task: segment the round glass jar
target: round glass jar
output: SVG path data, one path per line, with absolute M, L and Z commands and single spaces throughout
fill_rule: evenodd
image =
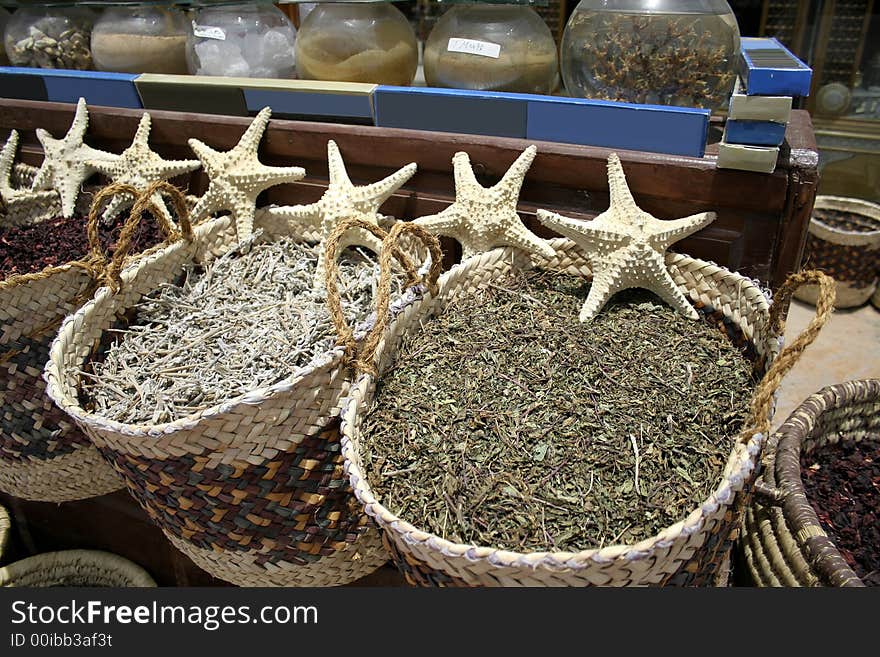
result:
M 235 4 L 201 8 L 196 12 L 191 24 L 187 44 L 187 60 L 189 72 L 197 75 L 266 78 L 294 78 L 296 29 L 284 13 L 272 4 L 256 3 L 252 4 Z
M 530 6 L 497 4 L 456 4 L 441 16 L 433 28 L 425 44 L 424 59 L 425 78 L 428 86 L 480 90 L 549 94 L 557 87 L 559 79 L 557 49 L 551 31 L 540 16 Z
M 184 14 L 177 9 L 144 5 L 140 6 L 112 7 L 105 10 L 95 24 L 91 37 L 92 62 L 97 70 L 114 72 L 183 74 L 187 73 L 186 51 L 188 23 Z
M 355 82 L 394 85 L 411 85 L 418 66 L 418 46 L 414 30 L 402 12 L 391 4 L 382 2 L 353 3 L 318 3 L 301 24 L 296 49 L 297 72 L 301 79 Z
M 740 49 L 740 36 L 737 21 L 726 0 L 580 0 L 566 26 L 561 47 L 562 78 L 570 96 L 630 102 L 718 109 L 726 105 L 733 88 Z
M 9 11 L 4 8 L 0 7 L 0 34 L 4 33 L 6 24 L 7 24 L 10 17 Z M 1 48 L 0 46 L 0 65 L 6 66 L 10 63 L 5 50 L 5 42 Z
M 4 36 L 5 49 L 10 62 L 13 66 L 85 70 L 92 69 L 90 42 L 91 31 L 97 15 L 89 8 L 73 6 L 58 7 L 40 6 L 20 8 L 13 13 L 6 25 Z

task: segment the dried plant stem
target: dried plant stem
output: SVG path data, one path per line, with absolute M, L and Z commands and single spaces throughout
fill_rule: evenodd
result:
M 335 345 L 336 336 L 323 298 L 312 291 L 312 280 L 321 248 L 286 238 L 268 242 L 259 234 L 204 266 L 186 265 L 179 284 L 164 284 L 132 308 L 134 318 L 128 326 L 112 329 L 113 342 L 81 372 L 89 408 L 108 418 L 125 423 L 160 423 L 173 421 L 251 391 L 277 383 L 321 357 Z M 343 311 L 354 323 L 365 320 L 371 309 L 379 267 L 373 258 L 362 251 L 348 250 L 340 260 L 340 289 Z

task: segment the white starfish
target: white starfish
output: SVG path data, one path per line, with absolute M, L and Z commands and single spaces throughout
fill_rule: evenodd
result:
M 7 225 L 37 221 L 44 218 L 50 218 L 60 212 L 60 198 L 56 190 L 38 191 L 13 187 L 11 179 L 15 157 L 19 142 L 19 135 L 16 130 L 12 130 L 9 137 L 0 152 L 0 195 L 5 206 L 4 217 Z
M 328 143 L 328 159 L 329 181 L 328 187 L 318 202 L 309 205 L 283 206 L 269 209 L 268 213 L 285 219 L 301 222 L 305 228 L 320 232 L 322 245 L 340 221 L 348 218 L 357 217 L 376 226 L 381 218 L 378 212 L 380 206 L 416 172 L 417 164 L 410 163 L 382 180 L 368 185 L 356 186 L 351 182 L 337 144 L 331 139 Z M 348 232 L 339 245 L 337 253 L 341 253 L 345 248 L 356 244 L 366 246 L 377 253 L 381 247 L 381 240 L 362 228 Z M 323 248 L 317 265 L 314 281 L 314 289 L 320 289 L 324 284 Z
M 232 150 L 225 152 L 216 151 L 197 139 L 191 138 L 188 143 L 201 162 L 209 178 L 209 187 L 192 210 L 191 218 L 194 223 L 221 210 L 229 210 L 236 225 L 238 240 L 243 241 L 252 236 L 257 197 L 262 191 L 279 184 L 301 180 L 306 175 L 302 167 L 271 167 L 258 162 L 258 147 L 271 116 L 271 109 L 267 107 L 259 112 L 238 143 Z
M 419 218 L 414 221 L 434 233 L 455 238 L 462 246 L 462 259 L 503 246 L 515 246 L 531 254 L 550 258 L 554 257 L 554 251 L 546 241 L 536 236 L 526 228 L 516 211 L 519 195 L 524 179 L 537 151 L 536 146 L 530 146 L 517 159 L 499 182 L 490 188 L 483 187 L 476 179 L 467 153 L 458 151 L 453 158 L 456 197 L 453 204 L 437 214 Z
M 199 160 L 166 160 L 149 148 L 149 138 L 151 126 L 151 116 L 147 113 L 143 113 L 131 145 L 115 160 L 95 160 L 86 162 L 114 182 L 130 185 L 141 192 L 152 183 L 170 179 L 178 175 L 193 171 L 201 166 Z M 104 221 L 109 221 L 121 212 L 133 205 L 135 199 L 128 195 L 116 195 L 109 203 L 103 214 Z M 160 194 L 155 194 L 152 199 L 160 211 L 170 220 L 171 216 Z
M 52 137 L 50 133 L 43 129 L 37 129 L 36 134 L 44 149 L 44 161 L 35 176 L 32 186 L 33 190 L 56 189 L 60 195 L 62 213 L 64 217 L 70 217 L 74 215 L 76 201 L 82 185 L 97 170 L 88 162 L 119 159 L 118 155 L 95 149 L 86 145 L 83 141 L 88 125 L 88 114 L 85 100 L 80 97 L 72 124 L 64 138 L 59 140 Z
M 571 239 L 584 249 L 593 271 L 592 286 L 578 318 L 583 322 L 590 321 L 616 292 L 630 288 L 643 288 L 651 291 L 689 318 L 698 319 L 698 314 L 675 284 L 665 266 L 665 251 L 669 245 L 703 228 L 715 219 L 715 212 L 706 212 L 675 220 L 661 221 L 637 207 L 627 184 L 621 163 L 615 152 L 608 157 L 608 173 L 610 193 L 610 208 L 591 221 L 569 218 L 544 210 L 537 210 L 540 221 L 552 229 Z

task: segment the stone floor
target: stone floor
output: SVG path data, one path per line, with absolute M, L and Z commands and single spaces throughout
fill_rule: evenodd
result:
M 870 304 L 854 309 L 837 309 L 816 340 L 805 352 L 802 358 L 783 381 L 773 425 L 778 427 L 802 401 L 825 386 L 853 379 L 870 378 L 880 378 L 880 310 Z M 786 342 L 790 343 L 812 318 L 815 307 L 798 301 L 793 301 L 786 328 Z

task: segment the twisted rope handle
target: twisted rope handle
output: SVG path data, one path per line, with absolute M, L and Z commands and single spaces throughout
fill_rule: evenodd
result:
M 377 226 L 358 218 L 350 218 L 339 223 L 328 238 L 325 247 L 326 284 L 328 309 L 338 336 L 337 343 L 345 347 L 347 357 L 358 372 L 377 373 L 373 360 L 377 348 L 388 322 L 388 312 L 390 304 L 392 260 L 396 259 L 401 263 L 407 274 L 406 288 L 421 282 L 411 259 L 400 249 L 399 240 L 404 233 L 409 233 L 421 240 L 431 253 L 431 266 L 423 282 L 432 294 L 437 294 L 437 282 L 442 268 L 442 252 L 437 238 L 421 227 L 410 222 L 398 222 L 387 232 Z M 354 228 L 365 229 L 383 241 L 379 256 L 380 271 L 376 300 L 376 318 L 373 328 L 363 342 L 359 355 L 353 331 L 343 314 L 337 281 L 338 275 L 338 246 L 345 233 Z
M 822 272 L 815 269 L 791 274 L 776 293 L 770 311 L 770 330 L 777 335 L 782 335 L 784 330 L 783 309 L 787 307 L 794 292 L 802 286 L 808 284 L 816 284 L 819 288 L 815 314 L 808 325 L 793 342 L 781 351 L 757 386 L 746 424 L 740 439 L 743 443 L 747 442 L 756 431 L 767 435 L 770 428 L 770 418 L 774 395 L 785 376 L 799 360 L 805 350 L 815 339 L 832 314 L 836 295 L 834 279 Z
M 86 228 L 90 251 L 88 255 L 60 266 L 50 266 L 38 272 L 13 275 L 0 282 L 0 289 L 6 289 L 34 281 L 48 278 L 68 267 L 75 267 L 85 272 L 90 278 L 87 286 L 71 300 L 72 304 L 79 305 L 88 299 L 100 283 L 107 284 L 116 292 L 121 285 L 120 274 L 124 260 L 130 251 L 134 234 L 144 211 L 149 209 L 169 241 L 175 241 L 182 236 L 191 242 L 193 235 L 184 195 L 178 188 L 166 182 L 162 181 L 149 185 L 142 194 L 133 186 L 120 183 L 114 183 L 105 187 L 94 196 L 88 215 Z M 100 243 L 98 227 L 101 204 L 120 194 L 132 195 L 136 200 L 130 215 L 122 228 L 115 253 L 109 263 Z M 179 219 L 182 231 L 178 231 L 158 209 L 151 199 L 155 193 L 164 193 L 169 196 Z M 34 340 L 42 337 L 59 326 L 65 316 L 63 312 L 25 335 L 27 339 Z M 11 349 L 0 353 L 0 365 L 19 354 L 21 350 Z
M 131 185 L 116 183 L 106 186 L 94 197 L 90 208 L 87 225 L 87 233 L 91 252 L 89 258 L 102 269 L 102 282 L 116 292 L 121 286 L 121 271 L 132 246 L 134 235 L 142 219 L 144 212 L 148 211 L 155 219 L 168 242 L 174 242 L 182 238 L 189 242 L 193 241 L 193 232 L 185 197 L 180 189 L 165 181 L 158 181 L 151 184 L 141 192 Z M 135 199 L 130 215 L 124 223 L 114 252 L 109 261 L 100 243 L 98 230 L 99 212 L 103 203 L 120 194 L 132 195 Z M 180 230 L 175 227 L 161 211 L 153 199 L 154 194 L 167 195 L 179 220 Z

